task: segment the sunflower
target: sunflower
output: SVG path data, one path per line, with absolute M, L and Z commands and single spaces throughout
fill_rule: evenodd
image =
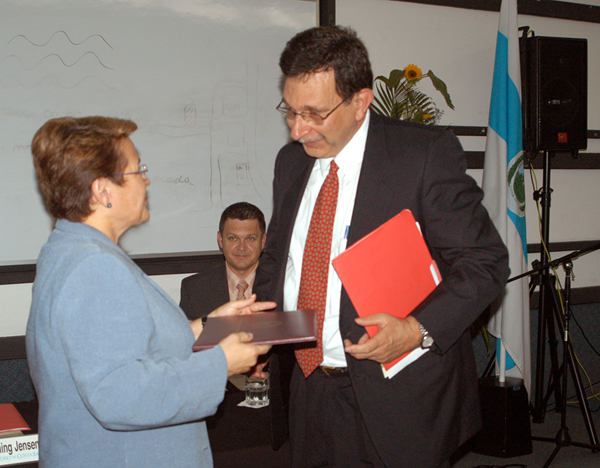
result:
M 430 125 L 438 125 L 443 112 L 435 104 L 431 97 L 419 90 L 418 83 L 425 78 L 429 78 L 435 89 L 443 96 L 448 108 L 455 109 L 447 90 L 446 84 L 430 70 L 426 73 L 414 64 L 410 64 L 403 69 L 393 69 L 387 77 L 382 75 L 375 78 L 374 83 L 374 100 L 371 106 L 375 112 L 395 119 L 408 120 Z
M 408 64 L 410 65 L 406 66 L 404 72 L 405 72 L 405 76 L 408 81 L 420 80 L 422 76 L 422 71 L 420 68 L 413 64 Z

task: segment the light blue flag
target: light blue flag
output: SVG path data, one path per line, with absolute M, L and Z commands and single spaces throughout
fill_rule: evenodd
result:
M 517 21 L 517 0 L 503 0 L 501 6 L 487 138 L 482 186 L 485 194 L 483 202 L 509 251 L 509 264 L 512 277 L 527 271 L 527 245 L 525 215 L 525 193 L 523 160 L 519 36 Z M 504 293 L 492 307 L 493 314 L 488 326 L 488 331 L 498 339 L 498 358 L 497 373 L 501 376 L 522 377 L 529 394 L 531 383 L 530 328 L 528 282 L 526 278 L 508 283 Z M 504 362 L 503 357 L 507 358 L 505 368 L 500 364 Z

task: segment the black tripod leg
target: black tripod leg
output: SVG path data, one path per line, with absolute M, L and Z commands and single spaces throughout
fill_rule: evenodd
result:
M 559 363 L 557 348 L 558 344 L 554 322 L 554 317 L 560 314 L 558 307 L 559 302 L 554 283 L 555 275 L 541 274 L 540 287 L 538 323 L 537 365 L 536 376 L 536 403 L 533 407 L 533 423 L 540 423 L 544 421 L 545 412 L 549 398 L 554 393 L 557 411 L 562 412 L 562 398 L 560 386 L 561 376 L 561 367 Z M 551 380 L 546 394 L 544 396 L 545 364 L 545 358 L 546 336 L 549 348 L 550 362 L 550 372 Z
M 568 360 L 569 366 L 578 398 L 580 403 L 580 407 L 590 441 L 590 445 L 575 442 L 571 442 L 572 445 L 589 448 L 593 449 L 596 452 L 600 450 L 600 446 L 598 444 L 598 438 L 593 420 L 591 416 L 589 405 L 587 400 L 583 391 L 583 387 L 578 367 L 574 358 L 574 353 L 571 342 L 569 340 L 568 347 Z
M 550 456 L 546 462 L 543 466 L 543 468 L 548 468 L 558 453 L 562 447 L 561 445 L 557 445 Z
M 550 397 L 554 394 L 555 407 L 557 412 L 563 412 L 564 410 L 561 388 L 562 372 L 562 367 L 559 363 L 558 352 L 558 341 L 555 328 L 554 319 L 560 321 L 560 312 L 557 305 L 558 298 L 553 281 L 554 276 L 550 275 L 546 281 L 546 286 L 543 291 L 545 292 L 546 296 L 543 302 L 546 312 L 543 317 L 544 319 L 551 364 L 550 368 L 548 389 L 541 402 L 541 408 L 545 410 L 548 404 Z M 559 322 L 559 327 L 563 327 Z
M 542 468 L 548 468 L 562 447 L 568 446 L 571 444 L 571 440 L 566 422 L 566 408 L 562 411 L 561 418 L 561 426 L 554 440 L 556 446 L 552 453 Z M 563 332 L 563 349 L 564 353 L 563 355 L 562 380 L 561 379 L 563 395 L 566 395 L 567 391 L 567 382 L 566 361 L 567 347 L 568 343 L 565 339 L 567 334 Z M 558 322 L 560 321 L 560 317 L 557 313 L 556 317 Z M 566 407 L 566 401 L 563 406 Z
M 550 351 L 551 369 L 552 380 L 548 390 L 547 398 L 553 391 L 555 396 L 555 406 L 557 411 L 562 413 L 565 409 L 563 402 L 564 401 L 561 390 L 562 366 L 559 362 L 558 353 L 558 348 L 559 340 L 557 339 L 553 320 L 555 316 L 561 335 L 564 331 L 564 326 L 561 320 L 562 314 L 559 307 L 560 301 L 555 284 L 555 276 L 549 274 L 547 277 L 548 285 L 546 290 L 549 296 L 548 300 L 554 316 L 548 315 L 548 339 Z
M 581 447 L 589 448 L 596 452 L 600 450 L 597 441 L 596 431 L 590 415 L 589 408 L 583 389 L 575 359 L 572 345 L 569 333 L 570 327 L 569 325 L 571 313 L 570 304 L 570 299 L 572 268 L 572 262 L 568 261 L 563 263 L 566 272 L 565 291 L 564 314 L 561 314 L 558 305 L 558 297 L 553 285 L 554 296 L 555 302 L 554 315 L 562 337 L 563 351 L 562 378 L 561 382 L 563 399 L 562 404 L 563 410 L 561 416 L 561 426 L 554 440 L 556 446 L 543 468 L 548 468 L 562 447 L 573 445 Z M 567 416 L 567 382 L 570 369 L 579 400 L 587 430 L 592 445 L 572 442 L 566 420 Z
M 541 284 L 540 280 L 540 288 L 538 314 L 538 336 L 536 360 L 536 377 L 534 398 L 532 398 L 532 411 L 534 423 L 543 423 L 545 414 L 546 405 L 544 399 L 545 362 L 546 332 L 547 319 L 546 306 L 546 295 L 544 293 L 545 289 Z
M 570 277 L 566 280 L 567 286 L 567 299 L 565 305 L 565 316 L 558 311 L 558 306 L 555 307 L 555 317 L 561 333 L 563 340 L 564 347 L 563 366 L 568 366 L 571 374 L 582 414 L 588 435 L 590 440 L 590 444 L 582 444 L 568 440 L 568 444 L 592 449 L 597 452 L 599 448 L 597 435 L 587 400 L 584 393 L 582 382 L 576 363 L 568 326 L 568 317 L 571 312 L 570 305 Z M 566 395 L 567 389 L 566 382 L 568 373 L 567 369 L 563 369 L 563 404 L 564 408 L 561 427 L 566 429 Z M 555 299 L 559 300 L 554 288 Z M 557 443 L 561 442 L 557 439 Z
M 550 295 L 548 290 L 549 284 L 548 280 L 549 272 L 548 267 L 540 271 L 539 280 L 539 299 L 538 332 L 536 371 L 535 400 L 533 415 L 533 423 L 539 423 L 543 422 L 546 408 L 544 394 L 544 386 L 545 374 L 544 370 L 545 362 L 545 343 L 547 324 L 552 321 L 547 319 L 550 314 L 548 307 L 550 304 Z M 543 174 L 543 186 L 536 194 L 541 201 L 542 213 L 542 233 L 541 238 L 544 243 L 549 242 L 551 196 L 552 190 L 550 186 L 551 158 L 552 154 L 548 151 L 544 151 Z M 548 253 L 542 248 L 540 261 L 543 266 L 550 260 Z M 534 199 L 538 199 L 534 194 Z

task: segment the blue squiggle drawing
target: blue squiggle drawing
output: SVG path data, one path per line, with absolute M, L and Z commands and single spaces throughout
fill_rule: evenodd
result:
M 62 34 L 66 37 L 69 42 L 75 46 L 79 46 L 88 40 L 95 37 L 99 37 L 111 50 L 114 50 L 112 46 L 105 40 L 103 36 L 97 34 L 91 35 L 82 41 L 78 43 L 73 41 L 65 31 L 59 30 L 50 37 L 46 43 L 40 44 L 35 43 L 25 36 L 21 34 L 13 37 L 8 43 L 9 45 L 14 40 L 18 38 L 22 38 L 24 39 L 33 45 L 37 47 L 43 47 L 47 45 L 57 34 Z
M 27 71 L 30 71 L 37 67 L 39 64 L 50 57 L 56 57 L 62 62 L 65 67 L 71 67 L 75 65 L 87 55 L 90 54 L 94 56 L 100 64 L 103 67 L 110 70 L 114 70 L 114 68 L 109 67 L 104 64 L 94 52 L 89 51 L 84 53 L 81 57 L 74 62 L 70 64 L 68 64 L 64 61 L 60 55 L 54 53 L 48 55 L 44 57 L 36 63 L 33 67 L 29 68 L 24 64 L 20 57 L 14 55 L 10 55 L 3 59 L 0 63 L 10 58 L 16 58 L 22 65 Z

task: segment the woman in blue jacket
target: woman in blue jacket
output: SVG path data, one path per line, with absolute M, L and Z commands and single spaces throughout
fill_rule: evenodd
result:
M 141 163 L 129 135 L 138 127 L 131 121 L 100 117 L 66 118 L 48 120 L 38 131 L 32 141 L 32 152 L 40 190 L 49 213 L 57 219 L 55 228 L 39 255 L 31 309 L 26 332 L 28 362 L 40 405 L 39 420 L 40 467 L 158 467 L 162 466 L 199 467 L 213 466 L 204 418 L 215 413 L 224 396 L 227 376 L 247 372 L 270 347 L 247 344 L 251 336 L 245 333 L 232 334 L 211 350 L 192 354 L 192 344 L 202 331 L 202 320 L 189 322 L 181 310 L 118 246 L 119 237 L 130 228 L 148 220 L 146 189 L 150 184 L 147 167 Z M 273 307 L 274 303 L 256 303 L 251 299 L 225 304 L 211 315 L 249 313 Z

